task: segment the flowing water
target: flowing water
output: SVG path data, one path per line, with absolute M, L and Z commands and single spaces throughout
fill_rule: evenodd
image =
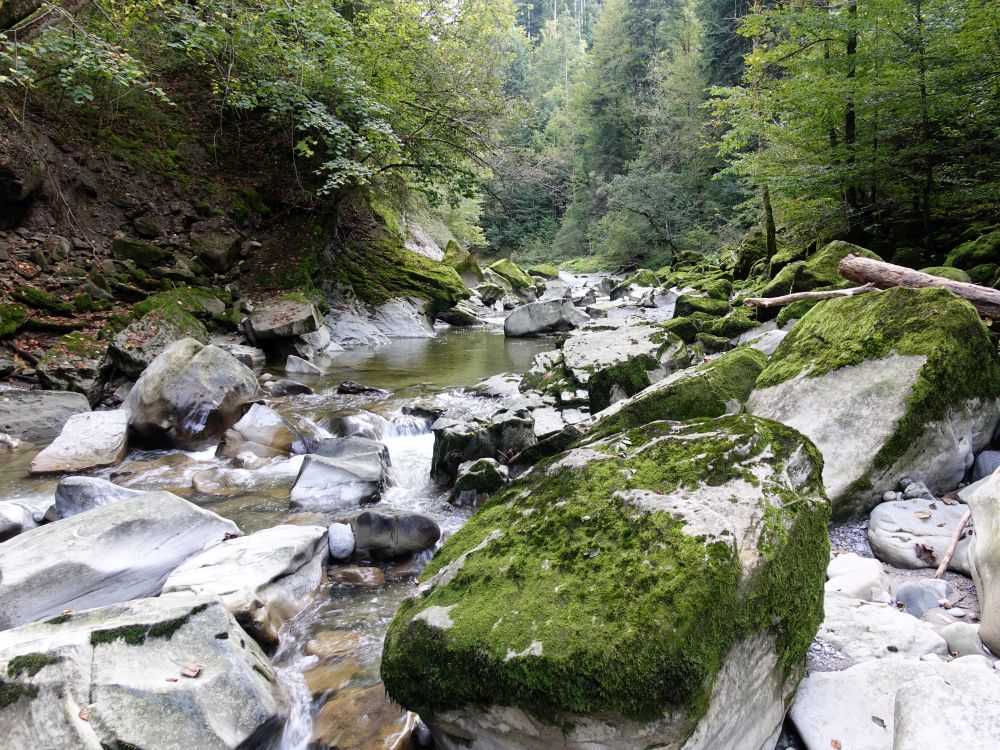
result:
M 351 430 L 374 431 L 389 448 L 395 482 L 374 510 L 423 513 L 435 519 L 446 537 L 463 523 L 470 511 L 449 506 L 446 493 L 431 481 L 429 473 L 433 443 L 429 419 L 404 413 L 404 407 L 432 401 L 455 416 L 485 414 L 496 409 L 496 402 L 468 393 L 462 388 L 501 372 L 524 372 L 538 352 L 552 348 L 552 340 L 507 340 L 497 325 L 471 329 L 441 329 L 434 338 L 397 340 L 380 349 L 362 349 L 340 353 L 326 363 L 327 375 L 307 381 L 316 394 L 292 396 L 275 401 L 274 406 L 288 417 Z M 305 750 L 317 729 L 342 748 L 386 748 L 407 731 L 414 721 L 384 699 L 378 672 L 383 636 L 398 606 L 413 585 L 413 565 L 401 567 L 384 566 L 388 582 L 376 588 L 356 588 L 330 583 L 307 609 L 284 625 L 280 646 L 272 659 L 294 706 L 279 747 L 283 750 Z M 229 466 L 210 450 L 201 452 L 161 451 L 133 452 L 125 463 L 99 474 L 129 487 L 170 490 L 235 521 L 246 534 L 284 522 L 329 523 L 336 515 L 289 510 L 288 494 L 303 457 L 275 461 L 253 471 L 251 485 L 238 487 L 229 497 L 208 496 L 192 489 L 192 477 L 201 470 Z M 14 460 L 0 466 L 0 498 L 27 501 L 51 498 L 57 480 L 27 477 L 26 468 L 33 451 L 19 451 Z M 310 640 L 323 631 L 332 631 L 342 646 L 319 657 L 305 653 Z M 336 393 L 338 384 L 347 379 L 389 391 L 387 395 L 344 396 Z M 426 562 L 431 553 L 427 551 L 417 562 Z

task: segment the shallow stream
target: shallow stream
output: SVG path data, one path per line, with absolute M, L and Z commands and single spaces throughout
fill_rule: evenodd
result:
M 284 414 L 329 426 L 331 416 L 340 420 L 338 425 L 376 430 L 390 452 L 395 484 L 374 509 L 385 512 L 417 512 L 433 517 L 446 537 L 464 523 L 470 511 L 450 506 L 445 493 L 429 477 L 433 440 L 428 419 L 404 413 L 404 407 L 432 400 L 456 417 L 496 411 L 495 401 L 465 392 L 464 387 L 501 372 L 525 372 L 535 355 L 554 346 L 553 340 L 507 340 L 496 323 L 476 329 L 440 329 L 434 338 L 396 340 L 383 348 L 346 351 L 325 363 L 325 376 L 303 380 L 316 392 L 312 395 L 297 395 L 275 400 L 272 405 Z M 413 564 L 384 567 L 388 582 L 370 589 L 329 583 L 311 606 L 283 626 L 281 644 L 273 660 L 293 700 L 293 710 L 279 747 L 283 750 L 304 750 L 318 731 L 334 746 L 362 750 L 393 747 L 394 737 L 404 737 L 414 721 L 388 702 L 379 683 L 379 663 L 384 632 L 413 582 Z M 205 495 L 192 489 L 192 476 L 203 469 L 228 466 L 227 460 L 214 458 L 214 449 L 201 452 L 157 451 L 132 452 L 126 462 L 99 475 L 136 488 L 169 490 L 236 522 L 246 534 L 285 522 L 328 523 L 335 515 L 289 509 L 289 491 L 303 458 L 297 455 L 255 470 L 252 486 L 225 497 Z M 17 460 L 0 465 L 0 498 L 24 499 L 52 497 L 57 479 L 27 478 L 27 465 L 34 451 L 19 451 Z M 389 395 L 337 395 L 337 386 L 347 379 L 389 391 Z M 307 643 L 322 631 L 333 631 L 323 643 L 323 656 L 307 655 Z

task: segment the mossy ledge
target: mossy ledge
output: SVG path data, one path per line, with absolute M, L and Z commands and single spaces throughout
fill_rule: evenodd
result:
M 8 676 L 15 678 L 25 674 L 29 677 L 33 677 L 45 667 L 59 662 L 61 658 L 37 652 L 36 652 L 18 656 L 11 659 L 7 666 L 7 672 Z
M 646 721 L 678 708 L 698 718 L 705 710 L 715 675 L 731 646 L 758 632 L 772 631 L 784 669 L 797 670 L 822 618 L 822 593 L 829 548 L 826 530 L 829 511 L 821 483 L 822 458 L 810 442 L 794 430 L 770 421 L 742 415 L 686 423 L 656 422 L 547 461 L 491 499 L 437 554 L 420 579 L 431 586 L 419 597 L 405 601 L 387 633 L 381 675 L 392 698 L 425 716 L 463 706 L 514 705 L 547 722 L 560 723 L 569 715 L 608 714 Z M 759 491 L 764 530 L 757 545 L 762 559 L 750 581 L 741 581 L 741 560 L 729 543 L 685 535 L 684 524 L 669 512 L 644 510 L 618 493 L 638 488 L 659 495 L 727 485 L 737 480 Z M 775 463 L 771 481 L 763 482 L 749 467 Z M 421 615 L 443 612 L 448 623 L 442 628 L 429 624 Z M 794 463 L 799 480 L 793 488 L 784 469 Z M 561 459 L 586 452 L 584 467 Z

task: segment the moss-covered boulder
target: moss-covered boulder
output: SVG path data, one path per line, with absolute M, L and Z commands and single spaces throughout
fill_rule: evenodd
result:
M 837 270 L 840 261 L 849 254 L 856 254 L 866 258 L 881 260 L 878 255 L 862 247 L 844 241 L 835 241 L 826 245 L 804 261 L 797 261 L 782 268 L 769 284 L 765 287 L 760 296 L 769 297 L 777 296 L 798 292 L 849 287 L 853 284 L 840 276 Z
M 514 292 L 521 292 L 529 289 L 533 291 L 535 287 L 536 281 L 517 265 L 512 261 L 508 259 L 503 259 L 494 263 L 489 267 L 491 271 L 507 281 Z
M 760 322 L 753 311 L 743 305 L 735 308 L 724 317 L 714 319 L 706 324 L 702 329 L 705 333 L 730 339 L 737 337 L 759 326 Z
M 963 269 L 970 269 L 985 263 L 995 263 L 1000 264 L 1000 230 L 996 230 L 961 244 L 954 248 L 948 255 L 945 261 L 946 266 L 955 267 Z
M 0 338 L 10 336 L 16 333 L 24 324 L 28 318 L 28 314 L 26 309 L 22 305 L 14 303 L 0 303 Z
M 74 309 L 71 303 L 49 292 L 30 285 L 19 285 L 11 292 L 14 298 L 28 306 L 50 314 L 68 316 L 73 314 Z
M 117 238 L 111 242 L 110 250 L 112 257 L 121 260 L 131 260 L 142 269 L 149 269 L 165 264 L 172 256 L 171 251 L 143 241 L 124 238 Z
M 714 317 L 727 315 L 731 310 L 728 300 L 714 298 L 706 295 L 694 294 L 684 294 L 677 299 L 675 310 L 675 317 L 686 317 L 696 313 L 701 313 Z
M 84 394 L 93 407 L 99 400 L 110 373 L 111 361 L 108 355 L 108 345 L 82 333 L 74 332 L 63 336 L 50 348 L 38 362 L 36 369 L 41 385 L 47 390 L 72 391 Z
M 210 320 L 226 311 L 226 304 L 218 296 L 207 290 L 191 287 L 183 286 L 155 294 L 136 304 L 132 309 L 132 316 L 138 319 L 155 309 L 176 307 L 193 316 L 205 320 Z
M 936 494 L 956 488 L 975 454 L 987 445 L 1000 418 L 1000 360 L 987 330 L 973 306 L 946 290 L 901 288 L 825 301 L 815 306 L 795 325 L 772 356 L 746 406 L 750 412 L 786 423 L 809 436 L 824 454 L 826 488 L 836 515 L 845 516 L 866 512 L 904 476 L 925 481 Z
M 559 278 L 559 270 L 555 265 L 544 263 L 542 264 L 537 264 L 528 268 L 526 272 L 530 275 L 538 278 L 551 280 Z
M 430 724 L 440 747 L 578 748 L 583 746 L 712 749 L 761 746 L 775 734 L 803 669 L 803 659 L 822 617 L 823 586 L 829 551 L 819 453 L 802 435 L 784 425 L 743 415 L 684 423 L 661 421 L 598 441 L 548 460 L 498 494 L 445 543 L 423 573 L 418 593 L 403 603 L 386 635 L 381 672 L 387 692 Z
M 997 277 L 998 271 L 1000 271 L 1000 266 L 994 263 L 987 263 L 968 269 L 967 273 L 972 283 L 983 285 L 990 286 Z
M 138 320 L 133 322 L 113 337 L 109 349 L 109 354 L 116 368 L 128 376 L 138 377 L 149 364 L 162 352 L 173 343 L 186 338 L 193 338 L 205 343 L 209 335 L 204 325 L 179 307 L 165 306 L 154 309 Z
M 660 286 L 661 282 L 656 273 L 648 269 L 640 269 L 634 273 L 611 289 L 610 294 L 611 301 L 629 297 L 637 298 L 648 289 Z
M 483 304 L 489 307 L 491 307 L 502 298 L 506 292 L 502 287 L 495 284 L 485 283 L 474 288 L 479 294 Z
M 483 282 L 483 273 L 474 256 L 467 250 L 461 247 L 455 240 L 450 240 L 446 247 L 443 259 L 444 264 L 453 267 L 467 286 L 471 288 Z
M 767 356 L 749 347 L 741 347 L 695 367 L 678 371 L 629 398 L 618 402 L 596 415 L 590 436 L 602 437 L 631 429 L 659 420 L 683 421 L 703 417 L 718 417 L 728 413 L 738 413 L 749 396 L 759 375 L 767 364 Z
M 919 269 L 921 272 L 949 280 L 967 283 L 971 283 L 971 277 L 967 272 L 958 268 L 943 266 L 933 266 Z

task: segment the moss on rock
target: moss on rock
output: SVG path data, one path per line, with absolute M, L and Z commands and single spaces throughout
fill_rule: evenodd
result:
M 906 412 L 873 460 L 874 469 L 890 468 L 928 423 L 944 418 L 949 410 L 975 399 L 988 400 L 1000 398 L 1000 360 L 988 331 L 973 306 L 944 288 L 917 289 L 898 287 L 880 292 L 820 302 L 795 325 L 772 356 L 755 387 L 761 390 L 799 377 L 816 378 L 839 369 L 895 354 L 927 357 L 907 399 Z
M 489 269 L 504 279 L 510 284 L 514 291 L 521 291 L 527 289 L 535 289 L 536 281 L 511 260 L 507 259 L 502 259 L 489 266 Z
M 970 269 L 982 264 L 991 263 L 1000 264 L 1000 230 L 996 230 L 963 243 L 954 248 L 948 255 L 945 261 L 946 266 L 964 269 Z
M 28 311 L 21 305 L 13 303 L 0 303 L 0 338 L 10 336 L 20 330 L 28 318 Z
M 840 261 L 850 253 L 877 260 L 882 260 L 878 255 L 862 247 L 842 241 L 835 241 L 826 245 L 804 261 L 798 261 L 785 266 L 764 289 L 761 296 L 770 297 L 797 292 L 850 287 L 852 283 L 840 276 L 837 270 Z
M 454 268 L 467 284 L 481 282 L 484 274 L 474 256 L 467 250 L 461 247 L 456 240 L 452 240 L 447 243 L 443 259 L 443 263 Z
M 36 368 L 40 383 L 45 389 L 73 391 L 84 394 L 93 406 L 97 403 L 110 370 L 111 362 L 107 355 L 108 345 L 104 342 L 79 332 L 72 332 L 61 337 L 50 347 L 39 361 Z
M 706 333 L 730 339 L 734 338 L 759 326 L 760 322 L 756 318 L 754 312 L 742 306 L 733 309 L 729 314 L 722 318 L 715 319 L 705 325 L 702 330 Z
M 544 263 L 542 264 L 537 264 L 528 268 L 527 273 L 532 276 L 538 277 L 544 279 L 556 279 L 559 275 L 559 270 L 555 265 Z
M 753 388 L 757 378 L 767 364 L 767 356 L 749 347 L 741 347 L 695 367 L 680 371 L 653 385 L 629 399 L 616 404 L 598 419 L 590 433 L 590 437 L 603 437 L 659 420 L 683 421 L 703 417 L 716 417 L 741 409 Z
M 727 315 L 731 309 L 728 301 L 705 296 L 687 295 L 681 295 L 676 301 L 675 313 L 676 317 L 686 317 L 696 313 L 702 313 L 709 316 L 718 317 Z
M 386 636 L 381 672 L 387 691 L 397 701 L 431 720 L 435 712 L 466 706 L 515 706 L 551 724 L 570 720 L 573 715 L 600 714 L 646 720 L 680 709 L 695 722 L 704 713 L 714 677 L 730 647 L 760 632 L 773 633 L 782 667 L 797 670 L 822 618 L 822 594 L 829 549 L 826 528 L 829 508 L 822 495 L 820 455 L 801 434 L 776 423 L 744 415 L 688 423 L 656 422 L 546 461 L 498 494 L 442 547 L 424 572 L 422 595 L 404 602 Z M 713 517 L 712 529 L 694 520 L 701 505 L 742 510 L 757 520 L 751 533 L 729 522 L 731 510 Z
M 185 311 L 175 306 L 161 306 L 150 311 L 140 319 L 131 323 L 113 338 L 109 351 L 112 360 L 116 367 L 124 373 L 136 378 L 154 358 L 171 344 L 181 339 L 189 337 L 205 342 L 208 338 L 208 332 L 203 324 Z
M 967 272 L 958 268 L 943 266 L 930 266 L 919 270 L 924 273 L 958 282 L 971 283 L 971 277 Z
M 12 295 L 15 299 L 30 307 L 59 315 L 72 315 L 74 311 L 73 305 L 48 292 L 29 285 L 21 285 L 14 288 Z
M 172 257 L 171 251 L 143 241 L 124 238 L 117 238 L 111 242 L 110 250 L 113 257 L 120 260 L 131 260 L 141 268 L 148 269 L 163 265 Z
M 614 402 L 631 396 L 645 389 L 652 383 L 650 374 L 658 371 L 661 378 L 663 371 L 657 358 L 648 354 L 640 354 L 599 370 L 590 377 L 587 383 L 591 412 L 595 413 L 605 409 Z
M 192 316 L 204 319 L 209 319 L 225 310 L 225 303 L 215 294 L 207 290 L 192 287 L 183 286 L 155 294 L 136 304 L 132 309 L 133 319 L 139 319 L 155 309 L 177 308 Z

